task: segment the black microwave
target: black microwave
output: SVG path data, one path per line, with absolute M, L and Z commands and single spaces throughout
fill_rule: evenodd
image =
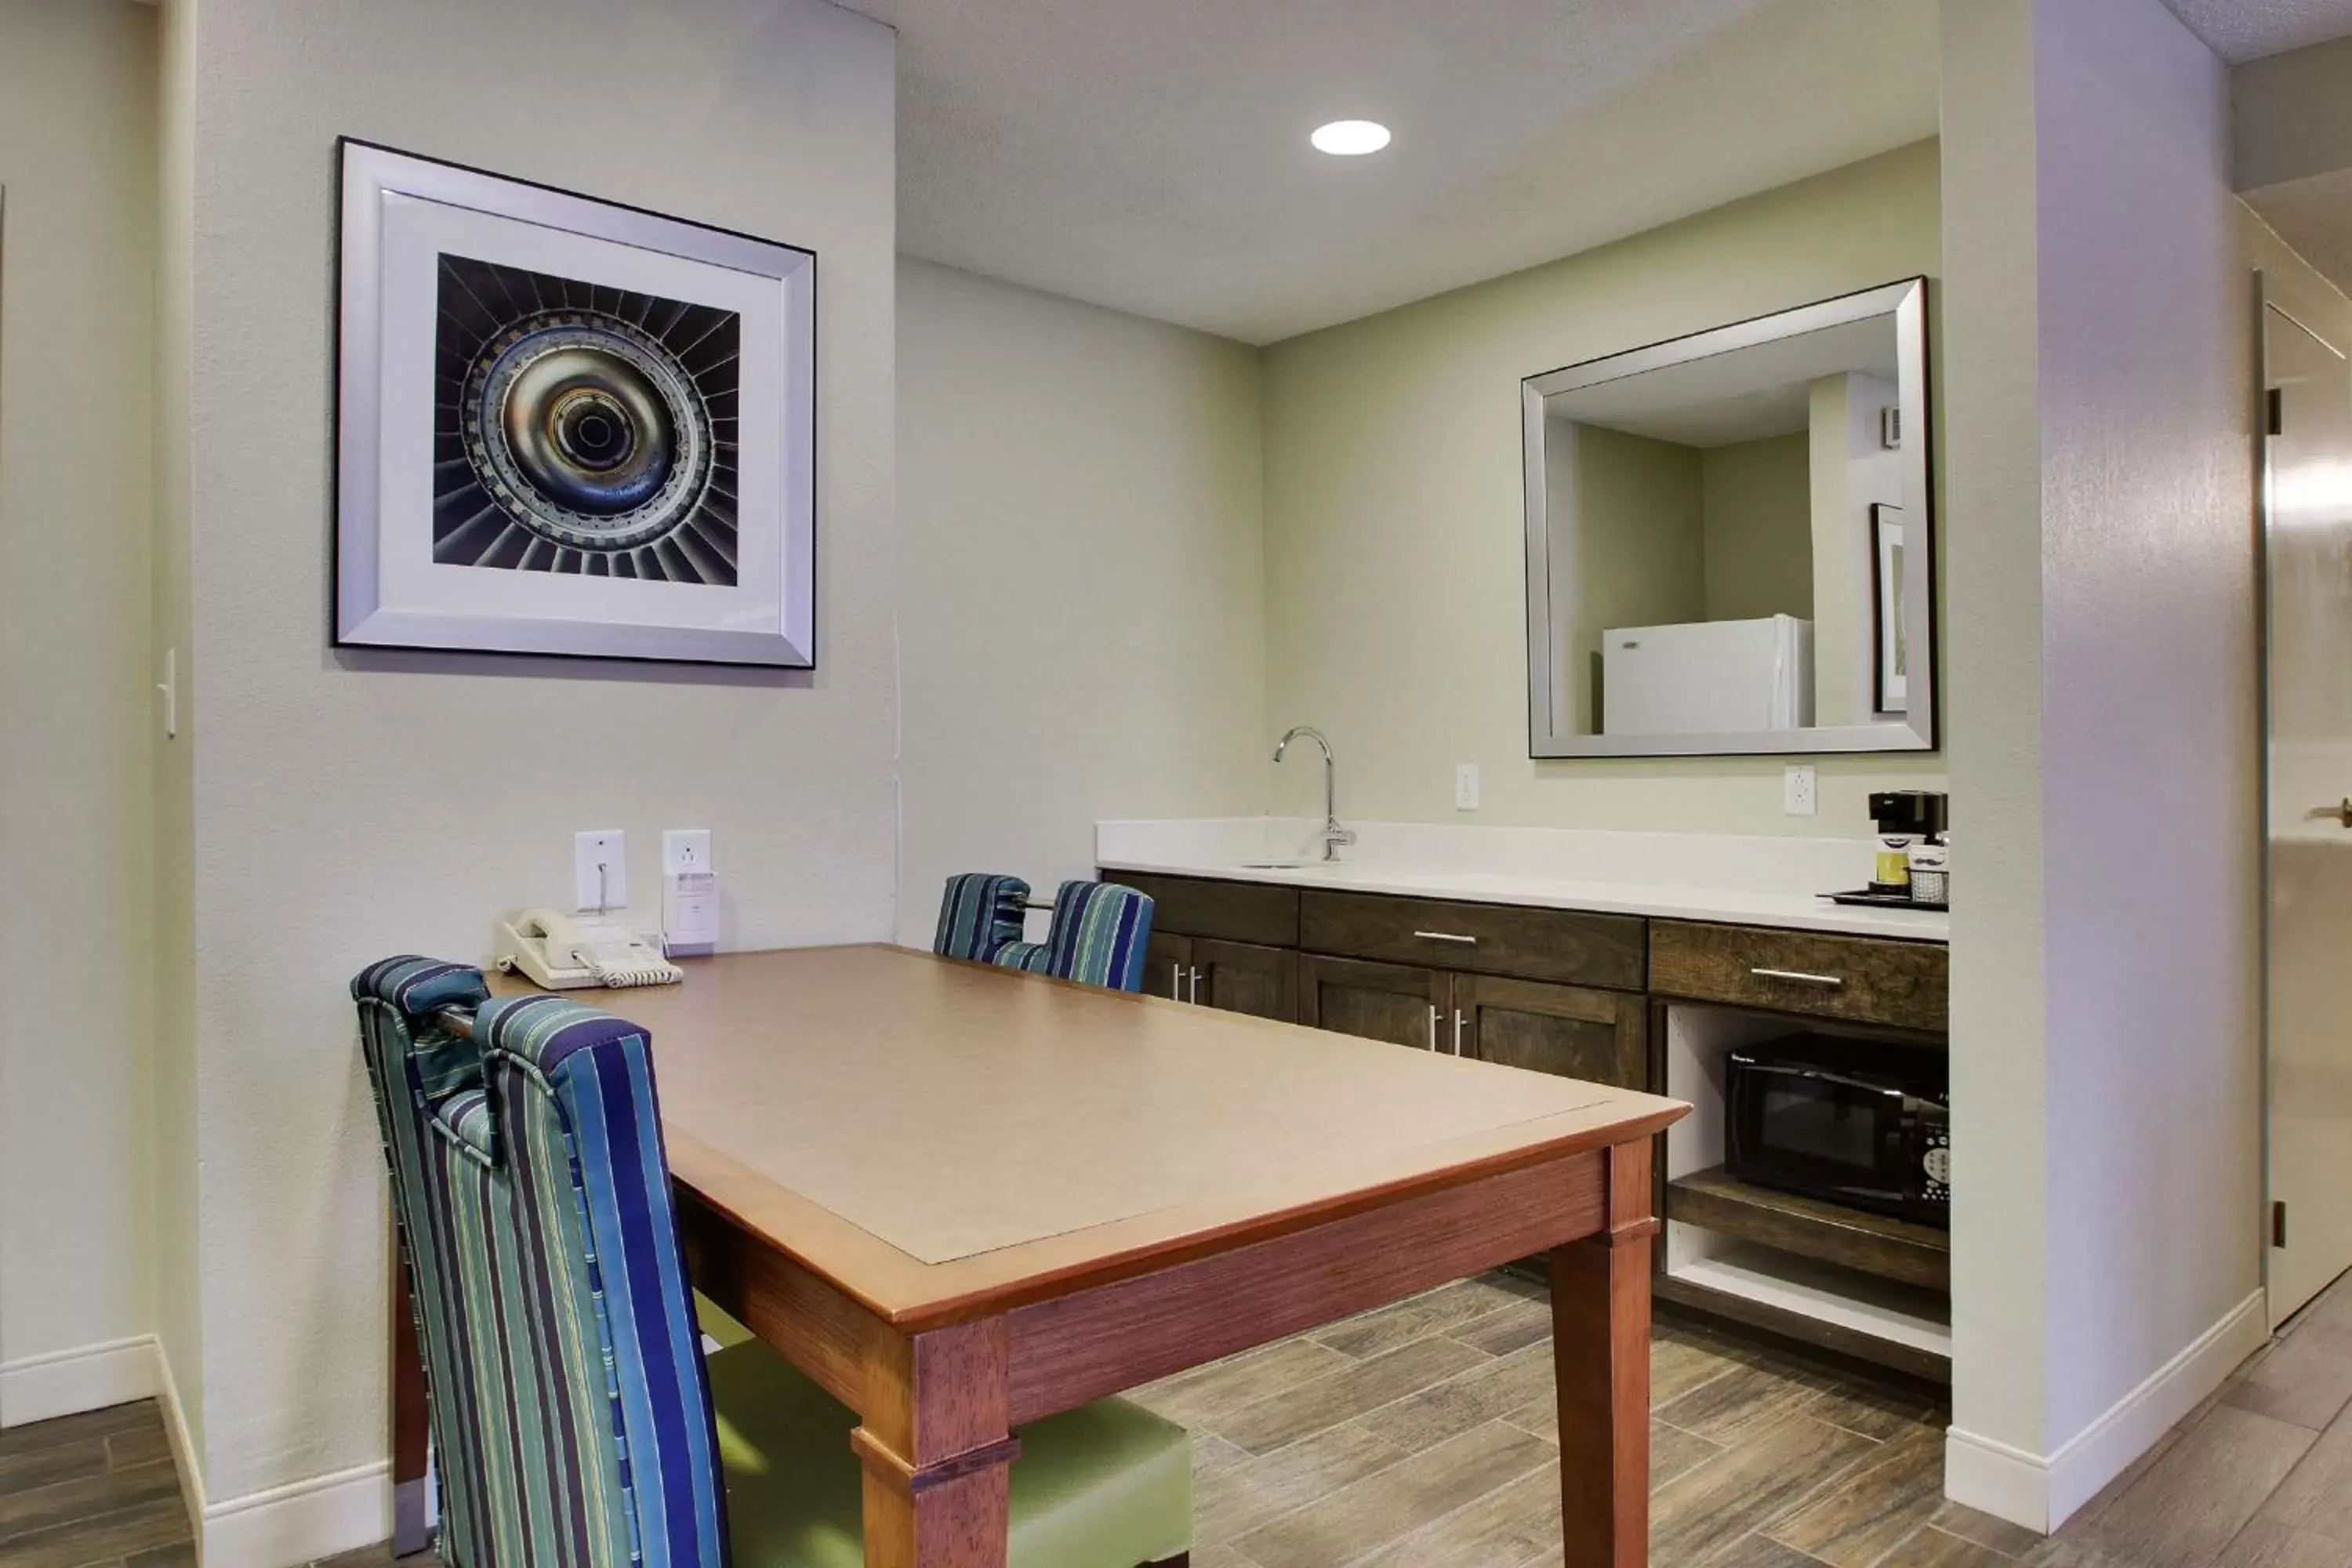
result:
M 1801 1035 L 1732 1050 L 1727 1057 L 1726 1092 L 1726 1171 L 1732 1178 L 1938 1226 L 1949 1224 L 1948 1064 L 1944 1050 L 1914 1045 Z

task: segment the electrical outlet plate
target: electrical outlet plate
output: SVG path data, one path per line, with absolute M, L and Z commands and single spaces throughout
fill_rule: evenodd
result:
M 709 829 L 669 829 L 663 832 L 663 866 L 665 873 L 672 875 L 711 871 L 711 835 Z
M 1480 798 L 1480 771 L 1477 763 L 1466 763 L 1456 765 L 1454 779 L 1454 805 L 1457 810 L 1473 811 L 1478 809 Z
M 627 894 L 625 833 L 618 829 L 584 831 L 575 835 L 575 909 L 581 911 L 624 909 L 628 903 Z
M 1811 764 L 1793 764 L 1786 767 L 1784 773 L 1784 814 L 1792 816 L 1811 817 L 1817 815 L 1816 768 Z

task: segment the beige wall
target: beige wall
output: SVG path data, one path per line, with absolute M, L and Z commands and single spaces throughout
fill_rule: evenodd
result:
M 1025 876 L 1040 890 L 1092 871 L 1092 823 L 1108 817 L 1253 814 L 1263 808 L 1271 771 L 1265 733 L 1258 353 L 1234 343 L 902 258 L 898 265 L 900 623 L 904 695 L 902 941 L 929 944 L 941 879 L 959 870 L 1002 869 Z
M 1553 557 L 1568 568 L 1576 613 L 1554 625 L 1554 636 L 1565 638 L 1558 668 L 1567 674 L 1554 700 L 1565 704 L 1574 732 L 1596 731 L 1601 632 L 1613 628 L 1685 623 L 1707 618 L 1701 454 L 1687 446 L 1621 433 L 1596 425 L 1546 420 L 1549 480 L 1570 488 L 1570 500 L 1546 509 L 1556 531 Z
M 1879 434 L 1881 414 L 1898 401 L 1895 384 L 1881 376 L 1853 373 L 1818 379 L 1811 387 L 1809 489 L 1811 592 L 1816 614 L 1815 647 L 1816 721 L 1824 725 L 1870 723 L 1877 713 L 1874 504 L 1903 505 L 1902 470 L 1898 454 L 1882 449 Z
M 887 937 L 892 931 L 894 61 L 888 29 L 818 0 L 695 0 L 684 5 L 323 1 L 293 11 L 257 0 L 205 0 L 194 16 L 192 90 L 181 109 L 194 153 L 193 210 L 190 319 L 173 322 L 189 369 L 184 421 L 194 671 L 203 698 L 193 735 L 194 983 L 192 1014 L 162 1024 L 193 1035 L 205 1494 L 215 1515 L 262 1490 L 332 1474 L 364 1497 L 385 1451 L 380 1339 L 385 1300 L 383 1172 L 343 979 L 389 951 L 484 955 L 496 914 L 564 893 L 574 829 L 626 828 L 640 909 L 651 908 L 659 829 L 709 826 L 728 896 L 726 942 L 744 947 Z M 341 132 L 814 247 L 820 255 L 820 665 L 813 677 L 331 653 L 325 611 L 331 469 L 334 137 Z M 623 60 L 633 73 L 625 134 L 582 134 L 579 93 Z M 351 1525 L 334 1486 L 298 1502 L 326 1528 Z
M 1269 728 L 1310 721 L 1328 729 L 1339 753 L 1343 814 L 1401 820 L 1452 820 L 1453 764 L 1482 764 L 1486 805 L 1475 821 L 1507 824 L 1851 835 L 1867 829 L 1864 795 L 1875 787 L 1941 787 L 1944 760 L 1937 755 L 1821 759 L 1819 817 L 1782 816 L 1780 759 L 1529 762 L 1518 383 L 1528 374 L 1940 268 L 1937 148 L 1925 142 L 1536 269 L 1273 346 L 1265 352 Z M 1303 770 L 1277 786 L 1277 811 L 1319 810 L 1318 784 Z
M 93 1369 L 37 1362 L 149 1332 L 151 1322 L 147 945 L 150 689 L 147 620 L 155 12 L 122 0 L 0 0 L 0 882 L 7 910 L 0 950 L 0 1424 L 39 1417 Z
M 2352 168 L 2352 38 L 2347 37 L 2239 64 L 2232 71 L 2233 177 L 2236 189 L 2249 191 Z
M 1800 433 L 1704 449 L 1700 456 L 1705 540 L 1706 620 L 1716 621 L 1752 619 L 1781 615 L 1811 619 L 1814 610 L 1809 436 Z
M 202 1170 L 198 1148 L 194 997 L 194 782 L 193 731 L 196 691 L 191 649 L 189 442 L 193 324 L 194 0 L 169 0 L 161 13 L 156 274 L 155 496 L 151 534 L 150 661 L 177 654 L 179 737 L 152 733 L 152 788 L 154 1010 L 154 1048 L 155 1325 L 169 1404 L 184 1425 L 187 1457 L 202 1454 L 205 1387 L 200 1269 Z
M 2241 203 L 2235 215 L 2241 252 L 2249 266 L 2263 271 L 2266 295 L 2299 321 L 2306 323 L 2335 343 L 2352 342 L 2352 300 L 2284 241 L 2252 209 Z
M 2038 1525 L 2064 1517 L 2260 1341 L 2257 828 L 2250 300 L 2229 178 L 2227 72 L 2157 0 L 1946 0 L 1944 30 L 1950 595 L 1966 612 L 1947 621 L 1962 859 L 1953 910 L 1952 1086 L 1958 1184 L 1954 1207 L 1955 1411 L 1948 1478 L 1957 1496 Z

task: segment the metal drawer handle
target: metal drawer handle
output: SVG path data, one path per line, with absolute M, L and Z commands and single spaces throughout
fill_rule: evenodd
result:
M 1476 936 L 1423 930 L 1412 932 L 1416 938 L 1465 945 L 1476 945 L 1479 940 Z
M 1842 976 L 1814 973 L 1764 967 L 1752 967 L 1750 973 L 1755 977 L 1840 989 L 1845 982 Z
M 1428 1005 L 1428 1048 L 1433 1054 L 1437 1051 L 1438 1026 L 1439 1009 L 1433 1003 Z

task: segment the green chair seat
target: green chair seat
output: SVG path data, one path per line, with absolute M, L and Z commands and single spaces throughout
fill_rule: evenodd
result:
M 708 1358 L 736 1568 L 862 1568 L 862 1467 L 849 1446 L 857 1417 L 762 1342 L 734 1343 Z M 1150 1564 L 1182 1557 L 1192 1539 L 1190 1446 L 1184 1429 L 1115 1397 L 1046 1418 L 1020 1429 L 1021 1454 L 1011 1468 L 1009 1568 L 1101 1568 L 1105 1564 Z

